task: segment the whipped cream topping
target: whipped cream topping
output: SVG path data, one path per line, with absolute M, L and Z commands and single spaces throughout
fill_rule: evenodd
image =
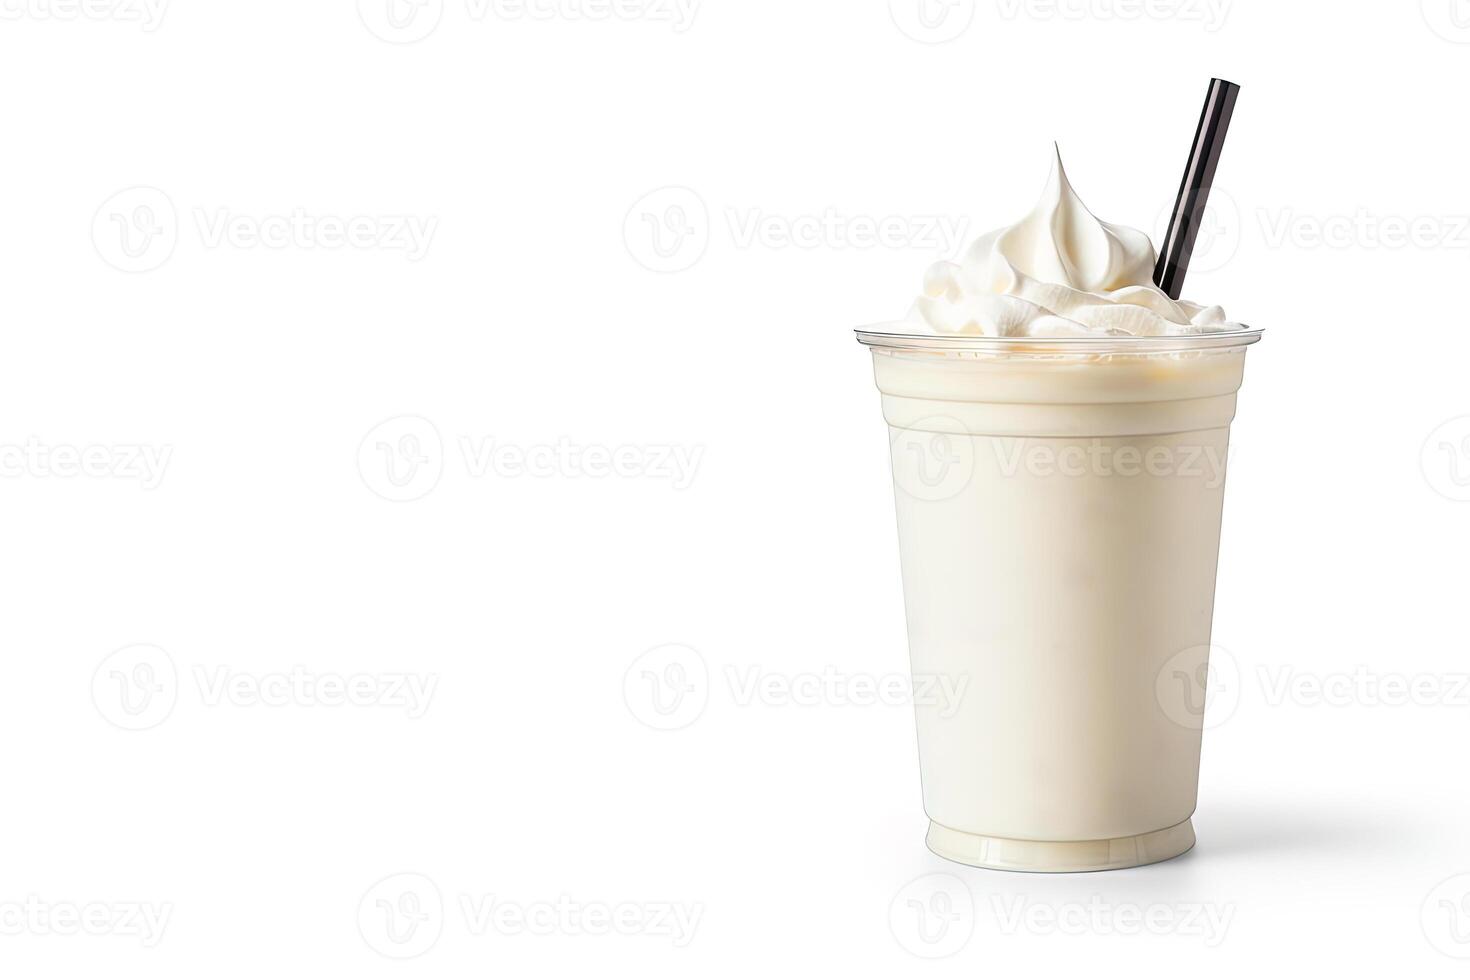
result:
M 914 302 L 905 325 L 917 332 L 1026 337 L 1083 336 L 1161 336 L 1207 333 L 1240 328 L 1226 320 L 1222 308 L 1172 300 L 1151 281 L 1157 254 L 1148 236 L 1142 231 L 1101 221 L 1089 212 L 1068 182 L 1058 150 L 1045 191 L 1031 214 L 1015 225 L 993 231 L 970 244 L 959 263 L 944 261 L 932 265 L 925 275 L 924 294 Z

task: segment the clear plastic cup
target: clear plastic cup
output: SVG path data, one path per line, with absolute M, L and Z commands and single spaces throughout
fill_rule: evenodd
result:
M 1021 338 L 912 336 L 879 328 L 857 331 L 870 350 L 890 434 L 910 655 L 916 694 L 942 679 L 959 699 L 915 699 L 924 805 L 931 822 L 926 844 L 939 856 L 974 866 L 1027 871 L 1082 871 L 1131 867 L 1171 858 L 1191 848 L 1228 438 L 1248 345 L 1261 338 L 1258 330 L 1156 338 Z

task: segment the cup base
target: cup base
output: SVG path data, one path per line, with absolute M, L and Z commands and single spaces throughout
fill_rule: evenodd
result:
M 1186 820 L 1171 827 L 1135 836 L 1114 839 L 1071 841 L 1043 841 L 1002 838 L 962 832 L 931 821 L 925 844 L 935 854 L 948 860 L 975 867 L 1007 871 L 1057 873 L 1102 871 L 1144 866 L 1174 858 L 1190 850 L 1196 841 L 1191 819 Z

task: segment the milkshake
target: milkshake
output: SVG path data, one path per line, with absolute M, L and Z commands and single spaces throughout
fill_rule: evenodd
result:
M 960 706 L 916 706 L 928 847 L 943 857 L 975 866 L 1032 871 L 1104 870 L 1146 864 L 1176 856 L 1192 847 L 1203 709 L 1228 438 L 1247 347 L 1261 334 L 1226 319 L 1222 309 L 1170 299 L 1152 283 L 1155 251 L 1144 233 L 1096 219 L 1077 198 L 1057 158 L 1041 201 L 1025 220 L 982 237 L 958 261 L 933 266 L 905 322 L 858 331 L 870 348 L 891 444 L 911 666 L 915 675 L 968 679 Z

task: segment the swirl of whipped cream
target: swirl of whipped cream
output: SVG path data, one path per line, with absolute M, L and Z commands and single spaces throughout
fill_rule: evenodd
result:
M 1067 180 L 1058 150 L 1046 188 L 1034 210 L 1020 223 L 988 233 L 969 246 L 959 263 L 939 261 L 926 272 L 923 295 L 914 302 L 907 325 L 936 333 L 1023 337 L 1116 335 L 1151 336 L 1206 333 L 1238 328 L 1225 320 L 1222 308 L 1172 300 L 1151 281 L 1157 254 L 1146 233 L 1101 221 L 1089 212 Z

